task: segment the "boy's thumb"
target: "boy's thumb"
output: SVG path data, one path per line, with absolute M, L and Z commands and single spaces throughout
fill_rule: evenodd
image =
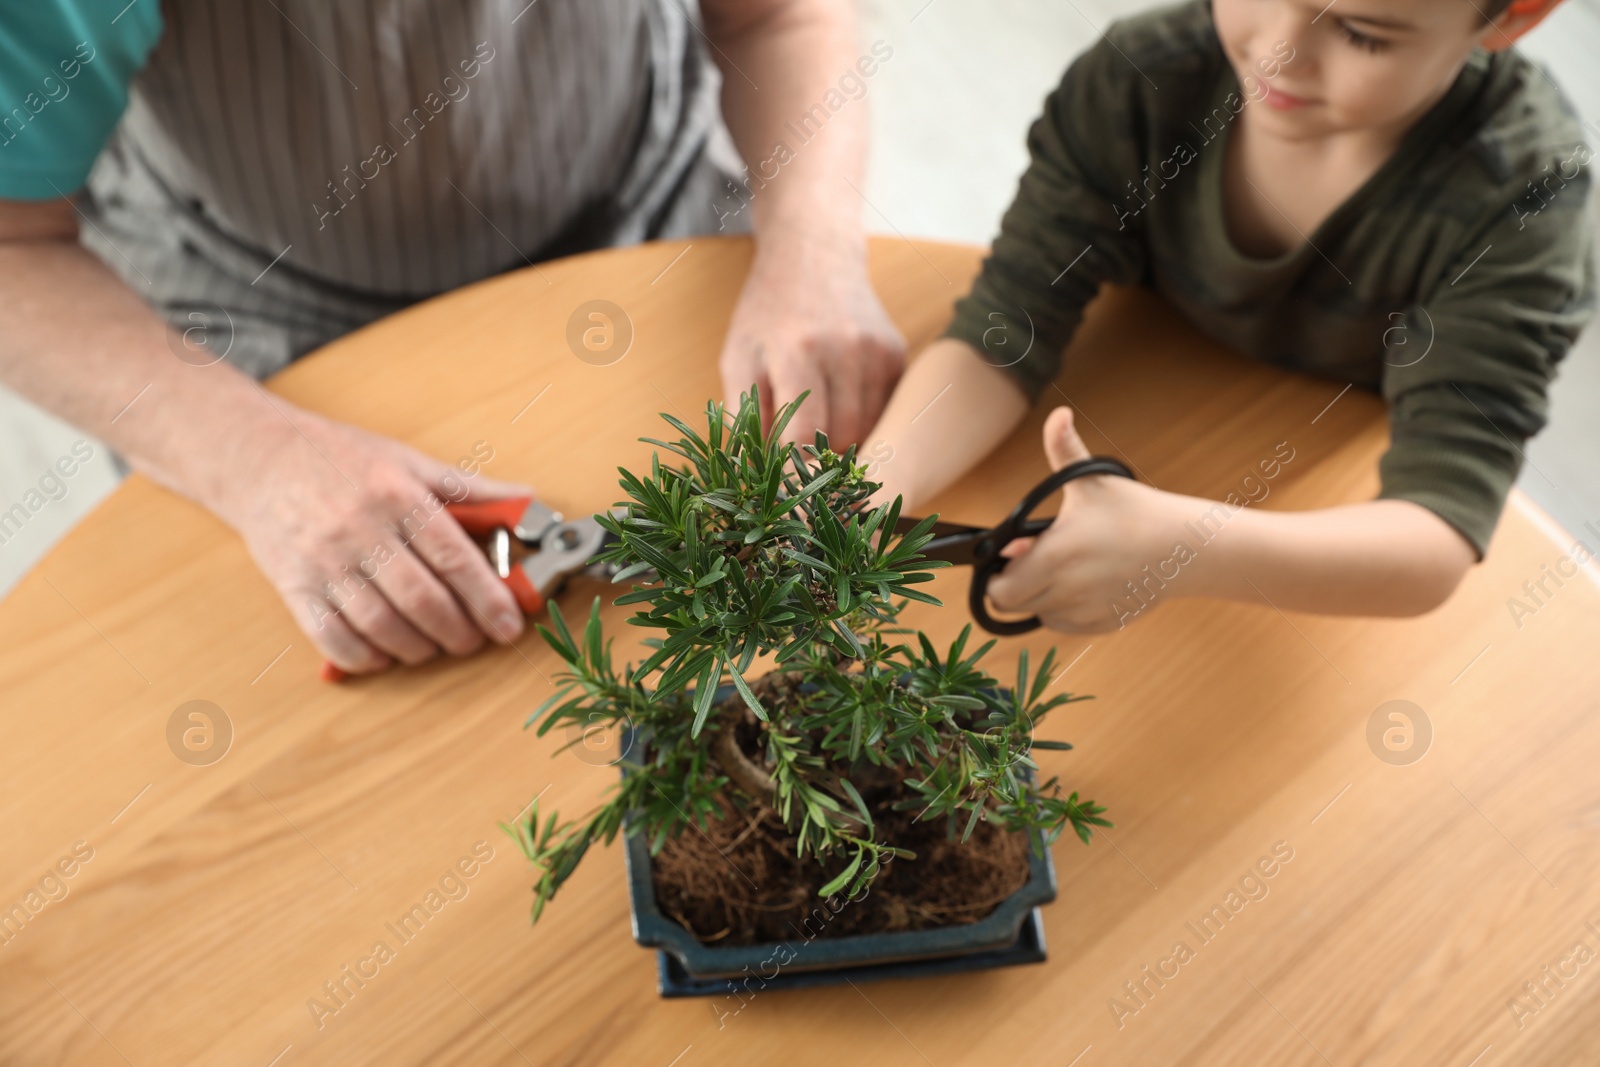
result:
M 1063 406 L 1052 410 L 1043 427 L 1043 439 L 1045 451 L 1052 470 L 1059 470 L 1071 463 L 1090 457 L 1091 453 L 1076 430 L 1073 409 Z

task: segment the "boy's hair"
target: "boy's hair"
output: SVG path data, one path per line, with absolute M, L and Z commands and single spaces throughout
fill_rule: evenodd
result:
M 1479 5 L 1484 24 L 1491 23 L 1509 8 L 1513 0 L 1487 0 Z

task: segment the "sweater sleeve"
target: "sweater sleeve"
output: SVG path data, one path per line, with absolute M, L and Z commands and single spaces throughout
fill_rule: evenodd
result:
M 1470 232 L 1430 293 L 1405 312 L 1403 345 L 1388 344 L 1381 389 L 1390 406 L 1391 445 L 1380 461 L 1380 499 L 1406 499 L 1428 508 L 1462 533 L 1482 560 L 1510 490 L 1525 460 L 1524 444 L 1547 423 L 1549 386 L 1562 359 L 1594 312 L 1596 283 L 1587 168 L 1580 166 L 1543 208 L 1534 214 L 1518 202 L 1500 205 L 1488 224 Z M 1572 160 L 1556 161 L 1570 173 Z
M 1145 126 L 1140 76 L 1107 36 L 1072 63 L 1026 136 L 1030 160 L 989 254 L 970 292 L 958 302 L 945 336 L 966 342 L 987 361 L 1010 372 L 1029 401 L 1037 399 L 1059 371 L 1062 352 L 1080 322 L 1083 307 L 1106 281 L 1131 283 L 1143 280 L 1146 254 L 1138 200 L 1131 191 L 1144 163 L 1136 132 Z

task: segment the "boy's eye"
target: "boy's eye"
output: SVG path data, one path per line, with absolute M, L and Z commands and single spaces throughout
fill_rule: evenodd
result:
M 1366 51 L 1375 53 L 1383 50 L 1388 47 L 1388 42 L 1382 39 L 1365 34 L 1352 27 L 1348 22 L 1341 21 L 1337 24 L 1345 38 L 1353 45 Z

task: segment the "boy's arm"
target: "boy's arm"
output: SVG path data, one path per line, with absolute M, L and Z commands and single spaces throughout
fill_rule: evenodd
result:
M 1276 512 L 1242 507 L 1222 529 L 1196 553 L 1195 594 L 1271 605 L 1279 609 L 1334 615 L 1412 616 L 1432 610 L 1446 600 L 1475 560 L 1475 549 L 1465 538 L 1427 508 L 1404 500 L 1378 500 L 1307 511 Z M 1195 516 L 1215 503 L 1198 498 L 1181 498 Z
M 991 598 L 1001 611 L 1036 613 L 1058 630 L 1095 632 L 1119 628 L 1158 602 L 1181 596 L 1210 596 L 1321 614 L 1408 616 L 1430 611 L 1448 597 L 1477 556 L 1473 544 L 1436 514 L 1408 500 L 1379 500 L 1307 511 L 1275 512 L 1173 493 L 1121 478 L 1098 476 L 1069 483 L 1056 524 L 1036 541 L 1018 541 L 1008 554 L 1015 559 L 990 585 Z M 882 486 L 871 502 L 884 503 L 901 494 L 903 512 L 915 513 L 995 448 L 1024 417 L 1029 407 L 1010 375 L 986 363 L 963 343 L 945 338 L 914 359 L 862 456 L 886 455 L 871 474 Z M 1063 407 L 1045 423 L 1045 445 L 1053 470 L 1090 455 Z
M 1404 616 L 1424 613 L 1446 600 L 1475 559 L 1475 546 L 1441 518 L 1410 500 L 1380 500 L 1308 511 L 1273 512 L 1159 490 L 1144 483 L 1113 476 L 1091 476 L 1067 483 L 1055 523 L 1039 538 L 1014 541 L 1005 552 L 1013 560 L 989 585 L 990 598 L 1001 611 L 1039 615 L 1048 626 L 1070 632 L 1100 632 L 1120 628 L 1164 600 L 1186 596 L 1210 596 L 1321 614 Z M 1043 437 L 1053 470 L 1092 454 L 1075 431 L 1071 408 L 1057 408 L 1046 421 Z
M 945 335 L 912 362 L 859 455 L 891 457 L 872 468 L 872 479 L 885 483 L 879 502 L 903 493 L 907 507 L 921 507 L 1004 440 L 1059 371 L 1062 352 L 1076 330 L 1083 310 L 1104 282 L 1131 283 L 1143 280 L 1146 270 L 1143 222 L 1124 198 L 1123 176 L 1140 174 L 1146 155 L 1136 133 L 1146 125 L 1147 85 L 1112 38 L 1121 32 L 1113 26 L 1105 37 L 1071 64 L 1026 135 L 1030 160 L 972 289 L 957 302 Z
M 997 447 L 1026 415 L 1030 405 L 1012 375 L 984 361 L 967 343 L 946 337 L 929 346 L 911 363 L 866 445 L 857 453 L 863 457 L 883 456 L 871 470 L 872 479 L 883 484 L 871 501 L 875 505 L 903 496 L 902 511 L 909 514 L 954 482 Z

